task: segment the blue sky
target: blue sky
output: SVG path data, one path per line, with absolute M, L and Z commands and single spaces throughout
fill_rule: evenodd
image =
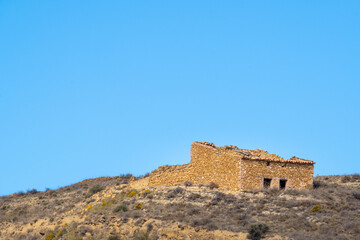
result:
M 261 148 L 288 158 L 294 155 L 316 161 L 315 175 L 346 174 L 360 172 L 360 162 L 357 157 L 360 141 L 360 43 L 360 1 L 108 1 L 0 1 L 0 195 L 31 189 L 55 188 L 74 183 L 87 178 L 103 176 L 114 176 L 124 173 L 143 174 L 165 164 L 184 164 L 190 161 L 190 146 L 192 141 L 208 141 L 220 145 L 229 144 L 251 149 Z

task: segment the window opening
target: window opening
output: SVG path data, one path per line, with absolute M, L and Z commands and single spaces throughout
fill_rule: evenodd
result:
M 270 188 L 272 179 L 270 178 L 264 178 L 264 189 L 266 189 Z

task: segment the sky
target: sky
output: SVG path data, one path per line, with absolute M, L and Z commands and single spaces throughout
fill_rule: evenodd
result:
M 248 149 L 260 148 L 287 158 L 295 156 L 315 161 L 315 175 L 351 174 L 360 172 L 360 162 L 357 155 L 360 143 L 360 1 L 125 1 L 18 1 L 0 0 L 0 196 L 31 189 L 59 188 L 89 178 L 129 173 L 140 175 L 150 172 L 161 165 L 184 164 L 190 162 L 190 146 L 193 141 L 208 141 L 220 146 L 233 145 Z

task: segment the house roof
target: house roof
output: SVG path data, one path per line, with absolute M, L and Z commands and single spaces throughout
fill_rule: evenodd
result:
M 241 149 L 236 146 L 228 145 L 223 146 L 225 147 L 218 147 L 214 145 L 216 144 L 205 142 L 194 142 L 196 143 L 204 145 L 208 147 L 213 148 L 219 150 L 228 151 L 240 156 L 241 157 L 245 159 L 253 160 L 257 160 L 273 162 L 295 163 L 306 164 L 316 164 L 313 161 L 299 158 L 294 156 L 288 159 L 285 159 L 275 154 L 272 154 L 264 150 L 260 149 L 251 150 L 245 149 Z

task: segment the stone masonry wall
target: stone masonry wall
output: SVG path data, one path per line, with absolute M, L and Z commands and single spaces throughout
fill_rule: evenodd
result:
M 240 158 L 231 151 L 224 148 L 218 148 L 211 146 L 206 145 L 199 143 L 193 143 L 191 147 L 191 164 L 193 171 L 193 176 L 191 181 L 196 185 L 201 184 L 205 185 L 213 182 L 217 184 L 222 188 L 226 188 L 236 190 L 240 190 L 239 174 L 240 168 L 239 162 Z
M 190 164 L 170 166 L 163 166 L 152 172 L 149 178 L 149 185 L 152 186 L 171 185 L 182 184 L 186 181 L 190 181 L 196 185 L 202 184 L 205 185 L 211 182 L 217 183 L 220 187 L 237 190 L 240 190 L 239 175 L 239 158 L 230 152 L 224 149 L 219 150 L 218 148 L 194 142 L 191 147 L 191 160 Z
M 242 159 L 241 164 L 240 162 L 241 168 L 240 176 L 241 188 L 242 190 L 253 189 L 259 189 L 263 188 L 263 178 L 271 178 L 271 188 L 279 188 L 279 183 L 280 179 L 287 179 L 286 188 L 304 189 L 308 189 L 312 187 L 313 183 L 313 176 L 314 166 L 311 164 L 285 163 L 281 162 L 269 162 L 269 166 L 267 166 L 268 162 L 266 161 L 262 161 L 250 160 Z
M 187 182 L 192 175 L 192 170 L 189 165 L 190 164 L 185 164 L 185 165 L 163 166 L 162 166 L 155 170 L 151 172 L 150 176 L 149 177 L 149 186 L 169 186 L 179 184 L 183 184 L 186 180 Z
M 313 176 L 314 166 L 311 164 L 303 164 L 291 162 L 281 162 L 271 161 L 268 166 L 266 160 L 257 160 L 245 158 L 236 151 L 227 147 L 216 147 L 212 144 L 194 142 L 191 147 L 191 160 L 189 164 L 169 166 L 162 166 L 152 172 L 149 177 L 149 186 L 168 186 L 182 184 L 186 181 L 190 181 L 195 185 L 201 184 L 205 185 L 213 182 L 217 184 L 222 188 L 227 188 L 233 190 L 242 190 L 259 189 L 263 187 L 263 178 L 272 178 L 271 187 L 278 188 L 280 179 L 287 179 L 287 188 L 305 189 L 311 187 L 313 183 Z

